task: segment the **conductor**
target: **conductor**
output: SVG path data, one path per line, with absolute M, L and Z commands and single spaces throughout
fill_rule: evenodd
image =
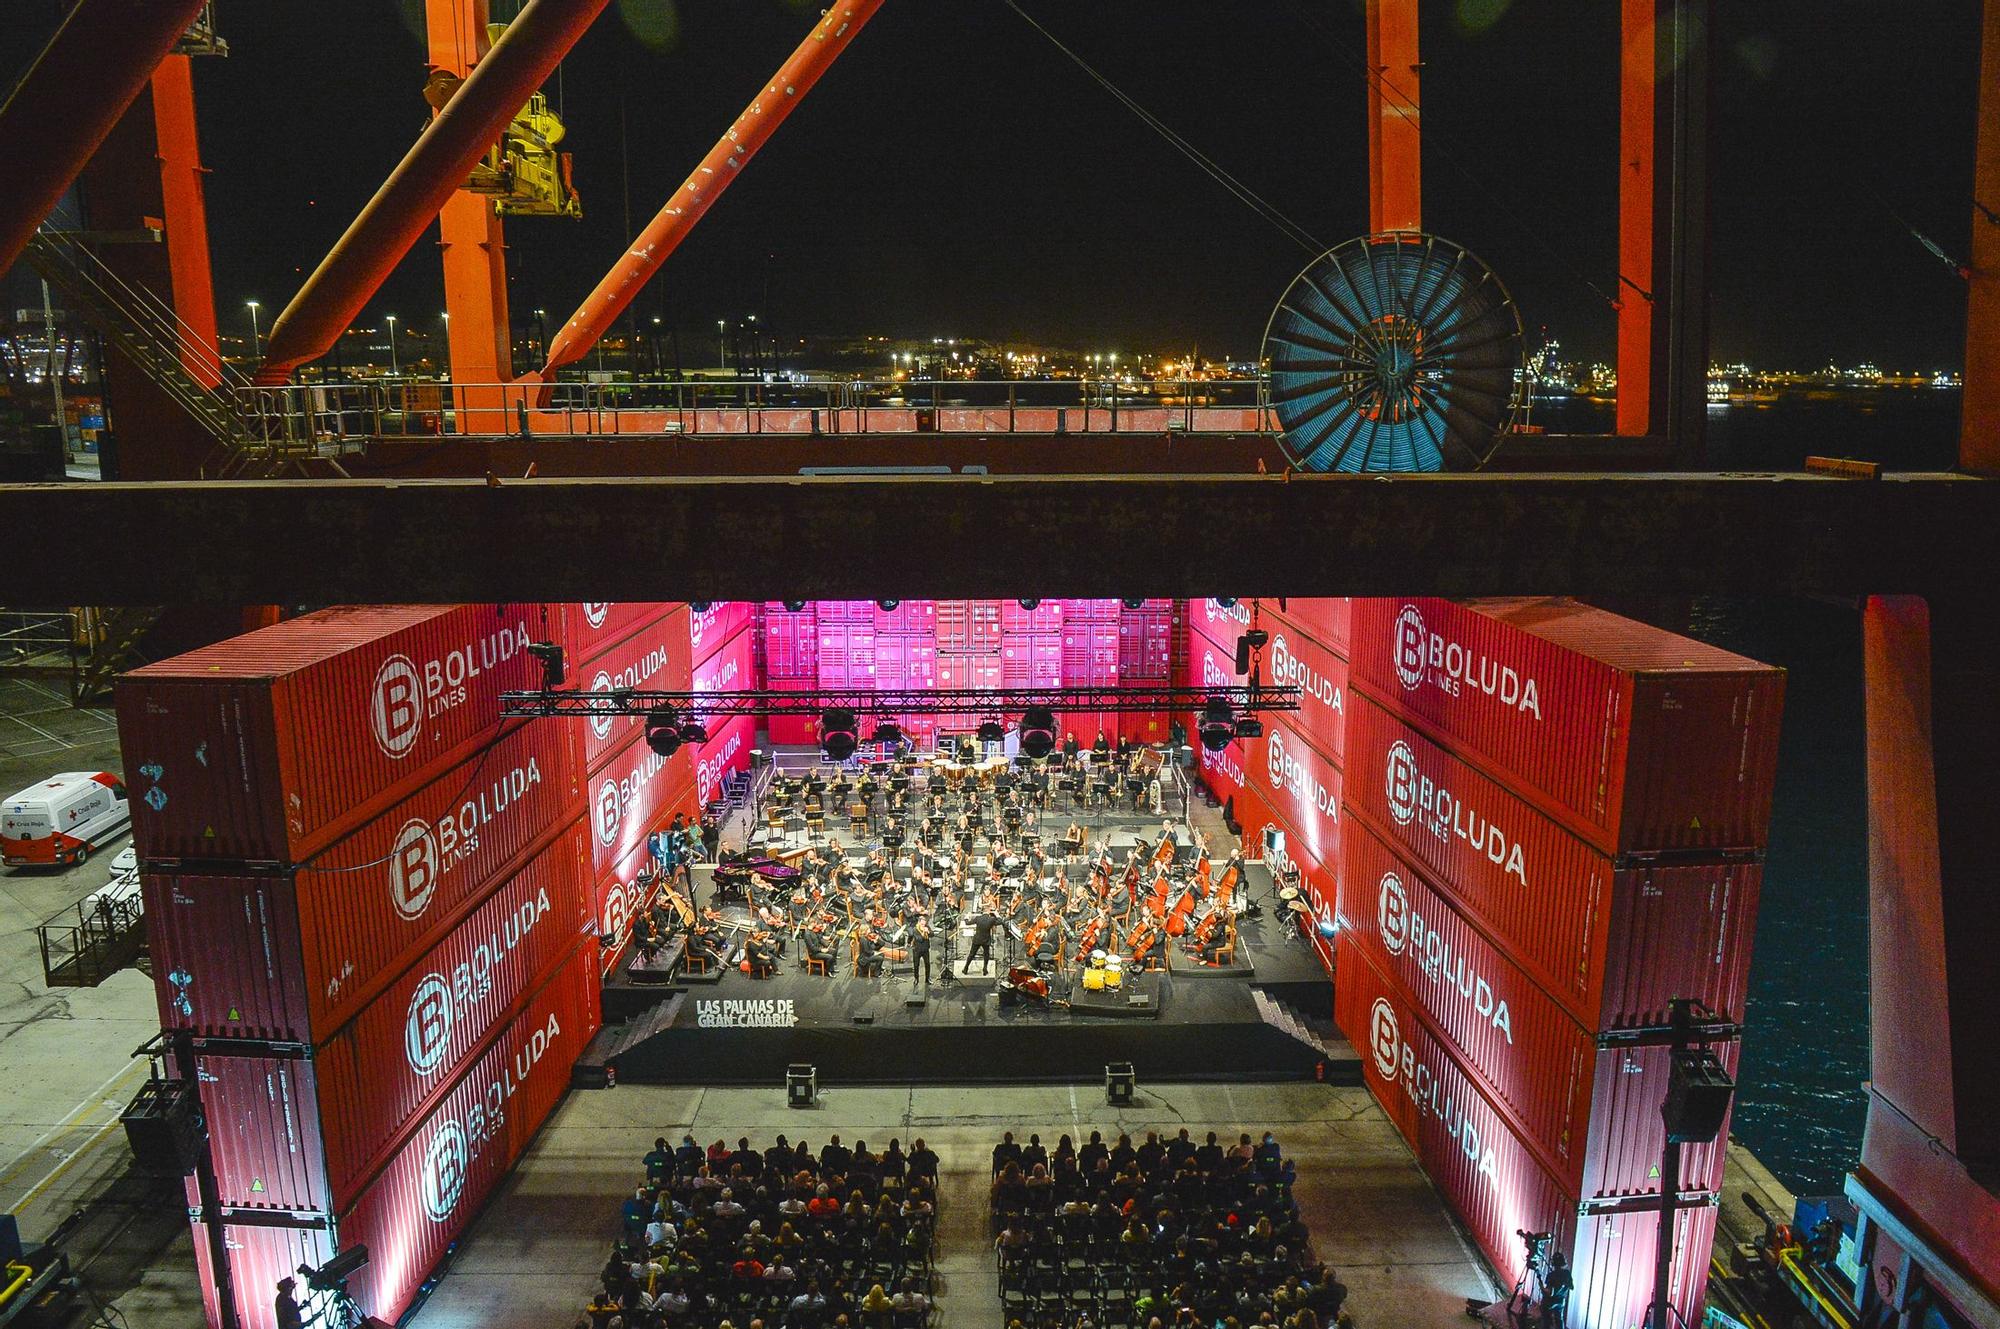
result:
M 920 990 L 928 991 L 931 981 L 931 933 L 928 919 L 920 917 L 913 932 L 910 942 L 913 982 L 921 974 Z
M 987 972 L 992 971 L 994 961 L 993 948 L 994 935 L 1001 925 L 1002 919 L 990 913 L 981 913 L 972 919 L 975 931 L 975 939 L 967 954 L 962 971 L 969 972 L 972 962 L 983 954 Z

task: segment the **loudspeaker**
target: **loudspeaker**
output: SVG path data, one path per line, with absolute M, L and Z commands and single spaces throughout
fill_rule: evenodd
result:
M 873 1025 L 875 1018 L 873 1014 L 858 1014 L 852 1017 L 853 1024 L 862 1025 Z
M 1715 1054 L 1704 1048 L 1674 1052 L 1668 1090 L 1661 1111 L 1669 1143 L 1710 1143 L 1720 1133 L 1733 1097 L 1734 1083 Z

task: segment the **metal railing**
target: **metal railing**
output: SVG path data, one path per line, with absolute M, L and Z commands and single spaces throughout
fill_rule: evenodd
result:
M 472 384 L 423 379 L 383 378 L 236 390 L 244 415 L 264 433 L 324 449 L 354 448 L 369 440 L 509 435 L 723 436 L 903 433 L 1238 433 L 1274 427 L 1258 379 L 1155 381 L 1044 379 L 974 380 L 959 379 L 637 380 Z

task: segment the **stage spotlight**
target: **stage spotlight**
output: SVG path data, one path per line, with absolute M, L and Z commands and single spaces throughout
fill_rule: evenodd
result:
M 1039 599 L 1021 599 L 1017 602 L 1023 610 L 1031 612 L 1037 608 L 1041 602 Z
M 1136 610 L 1142 608 L 1145 602 L 1143 598 L 1126 598 L 1121 601 L 1122 606 L 1127 609 Z
M 902 741 L 903 735 L 900 725 L 891 720 L 881 720 L 877 724 L 870 741 L 876 744 L 893 745 Z
M 782 603 L 785 610 L 794 613 L 801 612 L 805 609 L 807 602 L 803 600 L 785 600 Z
M 1235 672 L 1239 675 L 1246 675 L 1250 672 L 1252 652 L 1263 648 L 1269 642 L 1269 634 L 1261 628 L 1252 628 L 1240 635 L 1236 643 L 1235 662 Z
M 1130 1106 L 1133 1102 L 1136 1090 L 1136 1072 L 1132 1062 L 1114 1062 L 1106 1064 L 1105 1077 L 1107 1104 L 1111 1106 Z
M 843 761 L 852 756 L 858 746 L 857 734 L 858 724 L 854 711 L 843 708 L 836 708 L 825 711 L 821 718 L 820 744 L 824 753 L 835 761 Z
M 1199 732 L 1203 746 L 1210 751 L 1222 751 L 1236 737 L 1236 723 L 1233 709 L 1228 701 L 1221 697 L 1210 697 L 1206 703 L 1200 717 Z
M 709 734 L 704 723 L 696 718 L 690 718 L 679 727 L 681 742 L 688 744 L 698 744 L 708 741 Z
M 886 612 L 894 611 L 900 605 L 900 600 L 894 599 L 885 599 L 876 601 L 879 608 Z
M 1215 602 L 1218 606 L 1226 609 L 1236 606 L 1240 601 L 1236 598 L 1232 598 L 1216 597 Z
M 1053 713 L 1047 707 L 1033 707 L 1024 711 L 1021 721 L 1021 753 L 1027 757 L 1037 759 L 1046 758 L 1055 748 L 1057 740 L 1056 723 Z
M 315 1291 L 328 1291 L 342 1288 L 353 1275 L 370 1262 L 369 1250 L 365 1244 L 356 1244 L 317 1268 L 302 1264 L 298 1266 L 297 1272 L 306 1277 L 308 1287 Z
M 561 646 L 552 642 L 535 642 L 528 646 L 529 653 L 541 663 L 543 674 L 542 686 L 544 690 L 555 690 L 562 686 L 566 677 L 566 670 L 564 652 Z
M 690 601 L 690 609 L 695 613 L 705 613 L 711 606 L 712 602 L 702 601 Z
M 983 742 L 990 743 L 1004 741 L 1005 731 L 1003 724 L 998 719 L 989 719 L 981 722 L 976 732 L 978 739 Z
M 1261 721 L 1253 716 L 1245 715 L 1236 720 L 1234 728 L 1235 737 L 1239 739 L 1253 739 L 1263 737 L 1265 730 Z
M 679 749 L 682 740 L 675 713 L 670 708 L 662 707 L 647 713 L 644 724 L 644 739 L 649 748 L 661 757 L 671 757 Z

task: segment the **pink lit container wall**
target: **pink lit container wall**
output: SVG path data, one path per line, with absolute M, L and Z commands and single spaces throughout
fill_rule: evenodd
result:
M 1257 787 L 1257 794 L 1313 857 L 1325 863 L 1338 861 L 1343 773 L 1284 721 L 1269 715 L 1265 719 L 1264 738 L 1237 742 L 1250 765 L 1245 777 Z
M 1401 990 L 1344 945 L 1335 974 L 1335 1018 L 1361 1054 L 1365 1081 L 1440 1192 L 1498 1272 L 1503 1287 L 1514 1283 L 1526 1257 L 1517 1231 L 1553 1231 L 1556 1247 L 1571 1257 L 1575 1284 L 1568 1323 L 1572 1329 L 1635 1329 L 1650 1295 L 1656 1212 L 1634 1211 L 1641 1201 L 1585 1206 L 1547 1170 L 1469 1073 L 1425 1025 Z M 1677 1254 L 1670 1286 L 1687 1323 L 1699 1324 L 1713 1236 L 1715 1209 L 1691 1209 L 1678 1219 Z
M 1430 881 L 1589 1030 L 1661 1024 L 1672 996 L 1699 997 L 1728 1019 L 1742 1018 L 1761 871 L 1752 863 L 1719 863 L 1615 870 L 1611 859 L 1573 836 L 1529 803 L 1443 750 L 1359 693 L 1351 699 L 1345 790 L 1350 820 L 1364 821 L 1405 859 L 1425 871 Z
M 588 916 L 581 884 L 582 844 L 569 834 L 533 860 L 306 1061 L 216 1055 L 200 1058 L 203 1106 L 214 1129 L 212 1155 L 222 1202 L 236 1206 L 330 1211 L 354 1196 L 362 1179 L 408 1124 L 584 939 Z
M 570 1069 L 600 1025 L 599 981 L 587 951 L 579 950 L 445 1095 L 356 1200 L 338 1215 L 336 1229 L 340 1248 L 365 1243 L 371 1256 L 350 1286 L 363 1312 L 389 1325 L 398 1322 L 420 1288 L 523 1153 L 568 1088 Z
M 571 668 L 573 684 L 587 692 L 606 692 L 622 689 L 675 692 L 692 690 L 688 611 L 683 606 L 664 610 L 624 639 L 608 645 L 595 659 Z M 643 716 L 595 715 L 580 723 L 572 720 L 539 720 L 531 723 L 572 727 L 580 737 L 586 769 L 594 769 L 643 730 Z
M 606 759 L 587 779 L 585 820 L 590 832 L 593 877 L 599 877 L 646 841 L 646 836 L 672 816 L 669 810 L 682 804 L 694 781 L 694 763 L 700 759 L 685 745 L 670 758 L 657 755 L 638 734 L 622 750 Z
M 1281 625 L 1286 626 L 1326 647 L 1344 658 L 1349 656 L 1351 643 L 1352 606 L 1358 602 L 1347 597 L 1316 597 L 1283 599 L 1266 597 L 1256 602 L 1262 625 L 1268 632 Z
M 582 791 L 570 752 L 574 729 L 556 721 L 536 721 L 515 730 L 482 756 L 450 769 L 305 865 L 283 874 L 147 873 L 142 884 L 163 1027 L 217 1036 L 318 1042 L 347 1020 L 561 828 L 576 821 Z
M 749 601 L 711 602 L 706 609 L 698 612 L 690 605 L 689 624 L 689 640 L 692 659 L 698 663 L 713 654 L 750 625 L 755 618 L 759 602 Z
M 742 716 L 726 722 L 712 732 L 710 738 L 696 749 L 695 788 L 695 808 L 697 812 L 721 796 L 723 785 L 730 775 L 748 768 L 755 741 L 756 725 L 754 717 Z
M 1370 695 L 1496 778 L 1500 778 L 1605 853 L 1761 849 L 1766 844 L 1784 689 L 1783 671 L 1571 601 L 1548 599 L 1466 601 L 1370 599 L 1356 602 L 1354 678 Z
M 500 692 L 540 686 L 542 668 L 526 649 L 548 630 L 542 605 L 488 604 L 450 607 L 402 606 L 329 608 L 128 673 L 117 685 L 120 737 L 132 803 L 135 844 L 143 860 L 210 859 L 272 863 L 298 862 L 356 828 L 489 739 L 498 727 Z
M 1652 1193 L 1664 1138 L 1658 1108 L 1667 1090 L 1669 1059 L 1665 1046 L 1599 1048 L 1598 1041 L 1438 895 L 1415 869 L 1402 862 L 1365 828 L 1351 824 L 1342 840 L 1338 918 L 1343 960 L 1357 953 L 1376 971 L 1395 980 L 1416 1011 L 1550 1171 L 1571 1192 L 1593 1199 Z M 1683 1182 L 1688 1189 L 1712 1189 L 1721 1185 L 1722 1145 L 1686 1149 Z

